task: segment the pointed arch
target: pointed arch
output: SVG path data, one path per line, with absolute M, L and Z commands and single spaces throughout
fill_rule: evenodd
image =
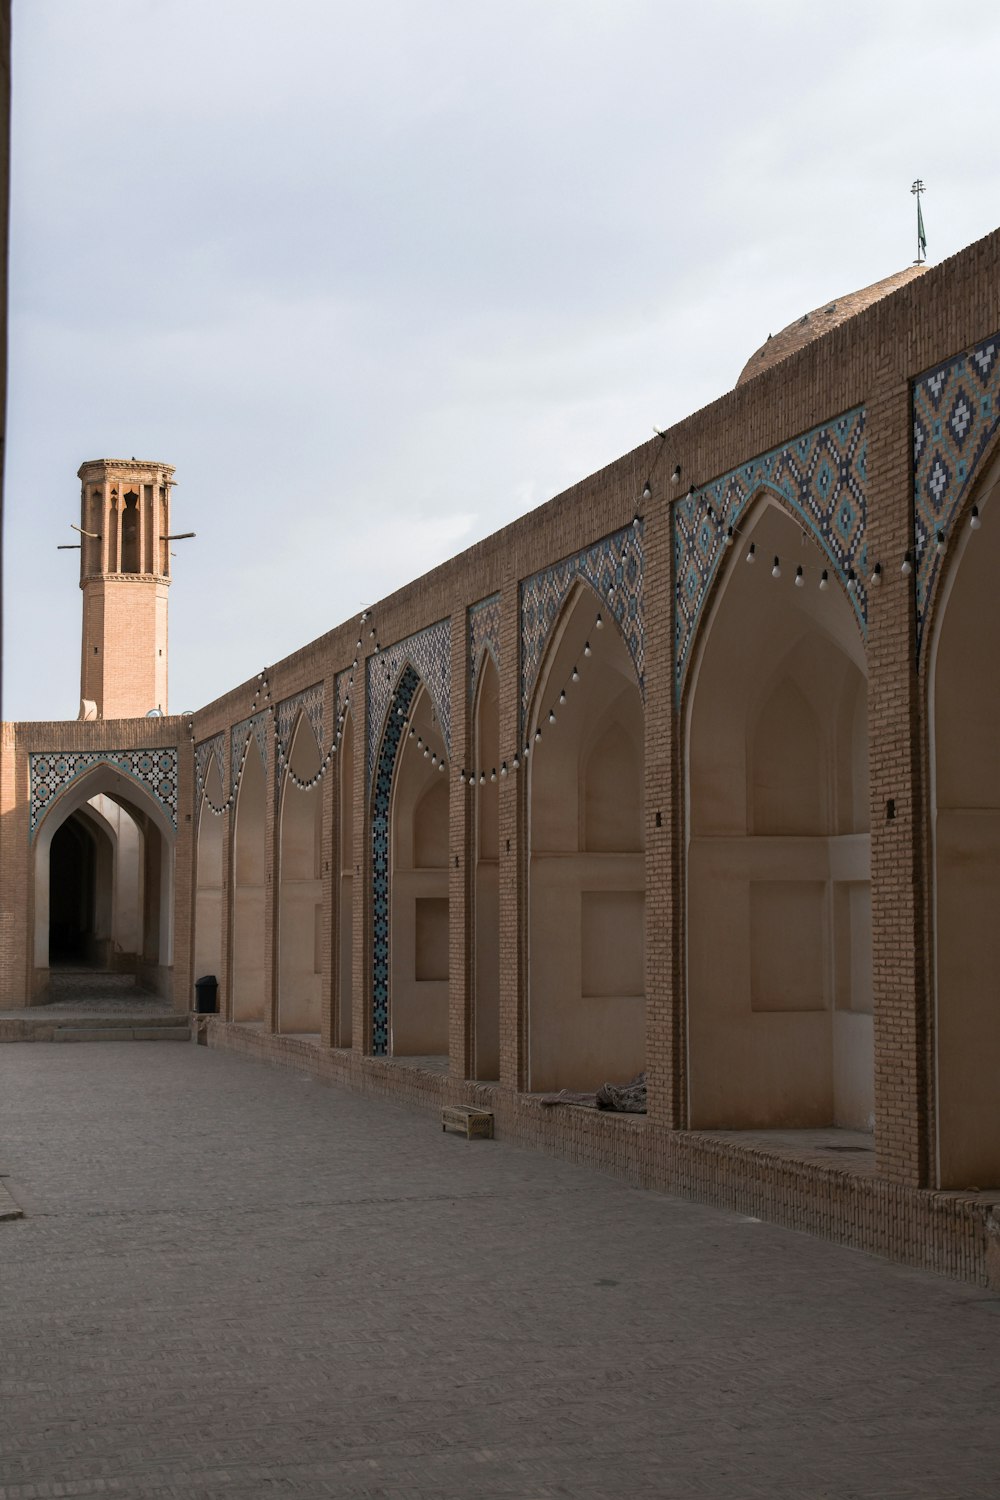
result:
M 402 669 L 390 706 L 378 758 L 373 797 L 373 1051 L 378 1055 L 423 1055 L 448 1053 L 448 801 L 444 737 L 433 699 L 410 663 Z
M 939 582 L 937 604 L 927 641 L 932 823 L 937 1169 L 938 1187 L 1000 1187 L 1000 1127 L 997 1120 L 996 1084 L 1000 1071 L 1000 1014 L 996 1001 L 996 980 L 1000 959 L 1000 704 L 996 690 L 996 664 L 1000 656 L 1000 611 L 995 590 L 1000 560 L 1000 457 L 995 457 L 976 488 L 967 495 L 962 525 Z M 981 514 L 981 527 L 973 532 L 968 523 L 973 503 Z
M 634 661 L 622 635 L 587 583 L 578 580 L 565 600 L 542 661 L 527 730 L 528 882 L 529 891 L 528 984 L 529 1087 L 534 1091 L 558 1088 L 592 1089 L 607 1081 L 624 1082 L 643 1069 L 645 1058 L 645 925 L 643 707 Z M 619 818 L 609 814 L 605 793 L 610 760 L 623 778 L 617 789 Z M 603 629 L 595 628 L 598 611 L 604 616 Z M 541 740 L 533 739 L 536 722 L 542 730 Z
M 853 955 L 870 950 L 869 854 L 865 715 L 866 659 L 853 605 L 831 575 L 825 592 L 817 587 L 827 557 L 785 505 L 763 495 L 746 518 L 741 547 L 723 569 L 691 661 L 683 717 L 687 813 L 686 942 L 689 1113 L 692 1128 L 869 1126 L 873 1109 L 873 1062 L 870 973 L 860 971 Z M 775 555 L 781 559 L 781 577 L 770 576 Z M 749 567 L 744 559 L 752 543 L 757 561 Z M 794 583 L 798 566 L 803 566 L 804 587 Z
M 250 732 L 233 771 L 236 793 L 233 822 L 233 895 L 231 972 L 232 976 L 232 1019 L 237 1022 L 264 1024 L 267 1020 L 266 940 L 267 824 L 266 773 L 257 737 Z
M 223 791 L 223 771 L 217 750 L 213 747 L 204 770 L 197 825 L 194 955 L 194 977 L 198 978 L 214 975 L 221 983 L 223 964 L 224 850 L 226 815 L 213 810 L 224 806 L 226 801 Z M 224 1010 L 225 999 L 222 995 L 219 1008 Z
M 141 910 L 141 948 L 135 956 L 135 972 L 142 983 L 163 994 L 169 994 L 173 956 L 173 871 L 175 831 L 165 808 L 138 779 L 113 760 L 102 758 L 65 783 L 65 789 L 48 804 L 36 824 L 33 845 L 34 872 L 33 897 L 34 955 L 32 993 L 41 994 L 48 988 L 51 903 L 51 855 L 53 840 L 69 818 L 78 815 L 96 826 L 95 810 L 87 806 L 92 800 L 103 798 L 122 808 L 139 831 L 138 859 L 130 862 L 126 871 L 116 860 L 105 861 L 107 876 L 116 888 L 102 893 L 102 901 L 113 908 L 118 904 L 117 887 L 126 878 L 132 882 L 131 905 Z
M 319 1036 L 321 1030 L 323 925 L 322 856 L 322 784 L 318 777 L 323 757 L 310 716 L 301 709 L 295 719 L 281 788 L 278 820 L 277 987 L 278 1032 Z

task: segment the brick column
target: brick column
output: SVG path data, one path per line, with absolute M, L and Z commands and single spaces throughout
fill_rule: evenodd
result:
M 278 1030 L 278 954 L 277 950 L 279 890 L 278 871 L 279 850 L 278 831 L 278 803 L 277 746 L 274 714 L 265 708 L 265 728 L 268 751 L 265 773 L 265 929 L 264 962 L 265 982 L 264 1013 L 268 1030 L 273 1033 Z M 271 692 L 266 703 L 273 708 L 274 699 Z M 267 679 L 270 686 L 270 672 Z
M 682 958 L 684 924 L 682 894 L 684 838 L 681 721 L 675 710 L 674 673 L 674 572 L 671 499 L 662 493 L 675 459 L 661 463 L 654 498 L 647 505 L 644 527 L 645 717 L 646 1053 L 649 1115 L 659 1124 L 681 1129 L 686 1122 L 684 1051 L 685 997 Z
M 931 1129 L 928 1106 L 929 1051 L 930 1043 L 924 926 L 926 860 L 925 801 L 922 774 L 920 695 L 916 666 L 913 578 L 900 574 L 902 555 L 912 548 L 912 448 L 910 388 L 897 370 L 883 361 L 867 413 L 867 554 L 869 570 L 881 562 L 883 583 L 868 594 L 869 729 L 876 1151 L 878 1171 L 892 1181 L 923 1187 L 930 1179 Z
M 371 964 L 372 942 L 372 835 L 369 799 L 367 793 L 367 764 L 368 754 L 366 673 L 363 656 L 359 653 L 351 692 L 354 745 L 354 805 L 353 826 L 354 848 L 353 899 L 352 1049 L 370 1056 L 372 1049 L 372 985 Z
M 473 1070 L 472 1043 L 472 1003 L 473 985 L 471 961 L 474 950 L 472 926 L 474 919 L 474 833 L 473 812 L 468 790 L 458 777 L 462 766 L 469 764 L 468 621 L 463 596 L 456 593 L 451 605 L 451 761 L 447 772 L 449 779 L 449 1073 L 460 1078 L 469 1078 Z
M 321 1044 L 328 1048 L 338 1042 L 339 901 L 338 816 L 338 755 L 333 755 L 320 784 L 322 802 L 320 866 L 322 889 L 321 938 Z M 320 738 L 320 753 L 323 759 L 334 742 L 337 714 L 335 673 L 331 670 L 324 674 L 324 695 L 323 732 Z
M 223 820 L 220 919 L 221 925 L 221 971 L 219 975 L 219 1015 L 230 1021 L 233 1015 L 232 960 L 234 886 L 233 832 L 235 825 L 232 805 L 229 800 L 232 786 L 232 743 L 231 726 L 227 723 L 224 727 L 224 740 L 219 772 L 223 799 L 227 805 L 227 811 L 221 815 Z
M 527 924 L 526 813 L 526 778 L 523 764 L 520 772 L 513 772 L 499 783 L 500 1081 L 505 1088 L 520 1091 L 527 1087 L 527 1028 L 526 1005 Z M 501 759 L 520 750 L 520 612 L 518 579 L 505 573 L 501 590 L 499 715 Z

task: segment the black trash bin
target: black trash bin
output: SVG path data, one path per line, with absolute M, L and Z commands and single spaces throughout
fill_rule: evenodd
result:
M 213 1014 L 218 1012 L 218 982 L 216 976 L 208 975 L 195 980 L 195 1011 L 199 1014 Z

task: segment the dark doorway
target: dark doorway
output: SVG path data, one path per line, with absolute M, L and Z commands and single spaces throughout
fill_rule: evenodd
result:
M 50 850 L 50 912 L 49 959 L 52 964 L 88 963 L 93 957 L 95 931 L 96 857 L 95 842 L 81 820 L 73 814 L 53 835 Z

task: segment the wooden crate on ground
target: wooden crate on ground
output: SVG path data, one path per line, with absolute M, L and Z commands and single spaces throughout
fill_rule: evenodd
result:
M 456 1132 L 465 1135 L 467 1139 L 478 1138 L 492 1139 L 494 1119 L 491 1111 L 465 1106 L 449 1106 L 442 1109 L 442 1130 Z

